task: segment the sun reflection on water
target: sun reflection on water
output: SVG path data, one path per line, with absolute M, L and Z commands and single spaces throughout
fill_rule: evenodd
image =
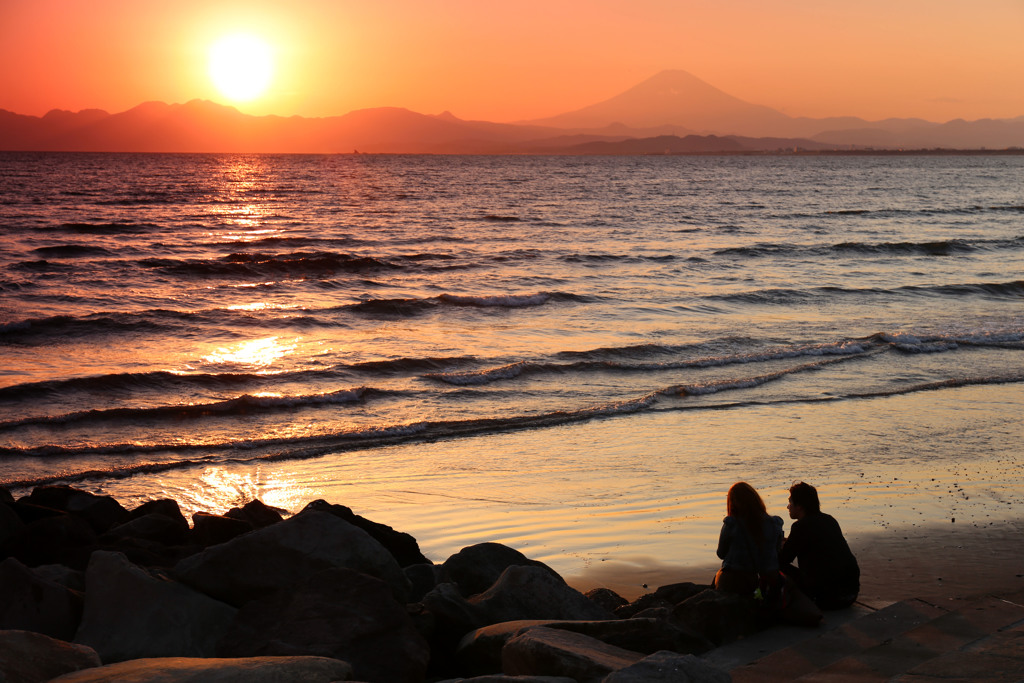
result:
M 288 342 L 283 342 L 277 337 L 270 337 L 242 342 L 231 346 L 220 347 L 215 351 L 203 357 L 204 362 L 215 364 L 235 364 L 264 369 L 268 368 L 294 352 L 297 347 L 297 338 Z
M 259 466 L 250 471 L 230 471 L 226 467 L 215 466 L 206 468 L 191 484 L 181 488 L 165 489 L 164 494 L 179 501 L 183 514 L 190 517 L 196 512 L 207 512 L 215 514 L 223 514 L 232 508 L 241 507 L 254 500 L 259 500 L 265 504 L 288 513 L 296 513 L 307 501 L 301 497 L 308 492 L 297 486 L 286 473 L 280 471 L 268 474 Z

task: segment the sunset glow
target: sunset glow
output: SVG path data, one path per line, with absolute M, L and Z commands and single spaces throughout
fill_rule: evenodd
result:
M 270 83 L 273 71 L 272 54 L 270 46 L 263 40 L 255 36 L 246 34 L 233 34 L 221 38 L 211 47 L 209 69 L 210 76 L 219 91 L 227 98 L 234 101 L 249 101 L 263 94 Z
M 552 116 L 609 98 L 665 69 L 682 69 L 746 102 L 767 106 L 794 117 L 857 116 L 871 120 L 911 116 L 942 122 L 953 119 L 1010 118 L 1024 115 L 1024 89 L 1016 87 L 1024 67 L 1019 37 L 1024 23 L 1024 5 L 1016 0 L 993 0 L 977 5 L 952 0 L 848 3 L 837 0 L 800 0 L 784 3 L 641 0 L 632 3 L 525 0 L 514 5 L 448 0 L 433 3 L 312 0 L 300 3 L 183 0 L 177 3 L 132 3 L 121 0 L 10 0 L 0 4 L 0 58 L 15 67 L 0 71 L 0 108 L 40 117 L 51 109 L 123 111 L 147 101 L 182 103 L 199 98 L 237 105 L 248 114 L 315 117 L 341 115 L 357 109 L 392 106 L 434 115 L 447 110 L 464 120 L 519 121 Z M 273 49 L 273 79 L 268 88 L 266 64 L 214 87 L 209 76 L 210 45 L 230 34 L 256 35 Z M 265 57 L 246 58 L 237 50 L 229 54 L 250 69 Z

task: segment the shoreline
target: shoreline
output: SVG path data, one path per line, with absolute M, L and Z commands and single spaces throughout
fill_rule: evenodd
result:
M 857 602 L 876 610 L 899 600 L 917 598 L 937 603 L 962 600 L 990 594 L 1018 593 L 1024 590 L 1024 523 L 1022 518 L 982 528 L 962 525 L 898 528 L 846 537 L 861 567 L 861 590 Z M 696 565 L 673 565 L 660 562 L 654 558 L 626 558 L 601 563 L 579 573 L 565 576 L 566 582 L 581 591 L 602 587 L 612 589 L 629 601 L 662 585 L 685 581 L 707 584 L 720 565 L 716 563 Z

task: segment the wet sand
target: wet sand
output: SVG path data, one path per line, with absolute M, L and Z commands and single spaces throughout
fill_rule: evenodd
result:
M 945 527 L 934 526 L 908 529 L 893 529 L 848 538 L 862 571 L 860 602 L 870 607 L 878 608 L 903 599 L 920 598 L 940 605 L 981 595 L 1001 595 L 1024 591 L 1024 519 L 980 528 L 952 523 Z M 640 557 L 635 561 L 609 561 L 576 575 L 566 577 L 571 585 L 584 591 L 601 586 L 610 588 L 630 600 L 645 591 L 644 583 L 652 590 L 661 585 L 683 581 L 707 583 L 717 568 L 717 564 L 673 566 L 652 561 L 645 564 Z

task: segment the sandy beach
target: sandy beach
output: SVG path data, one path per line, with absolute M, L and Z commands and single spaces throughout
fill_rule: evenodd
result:
M 897 529 L 851 538 L 850 543 L 861 567 L 861 592 L 858 602 L 875 609 L 903 599 L 919 598 L 939 604 L 990 594 L 997 595 L 1024 591 L 1024 519 L 981 529 L 961 526 L 915 528 L 911 532 Z M 717 568 L 714 563 L 703 566 L 672 566 L 653 562 L 643 566 L 626 562 L 606 562 L 591 570 L 565 578 L 581 591 L 601 586 L 615 590 L 631 600 L 645 583 L 651 588 L 679 581 L 708 582 Z

